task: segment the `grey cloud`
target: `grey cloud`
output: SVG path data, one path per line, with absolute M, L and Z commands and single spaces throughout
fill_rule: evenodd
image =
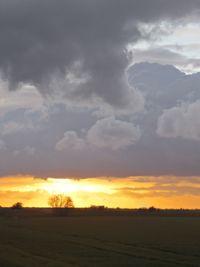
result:
M 104 98 L 92 93 L 92 91 L 85 97 L 84 95 L 86 91 L 82 89 L 84 88 L 88 90 L 86 87 L 91 80 L 90 76 L 80 70 L 80 64 L 76 63 L 72 71 L 67 74 L 67 76 L 62 79 L 58 79 L 53 76 L 50 83 L 50 88 L 54 94 L 52 98 L 55 102 L 55 96 L 60 101 L 62 100 L 63 104 L 65 104 L 66 108 L 76 110 L 93 110 L 93 115 L 99 117 L 105 117 L 113 115 L 128 115 L 139 112 L 143 111 L 144 105 L 145 100 L 143 95 L 140 91 L 133 87 L 128 84 L 126 75 L 124 75 L 123 82 L 124 86 L 121 87 L 121 88 L 126 99 L 126 104 L 118 105 L 114 105 L 113 103 L 105 102 Z M 110 86 L 106 89 L 110 90 L 112 84 L 116 82 L 110 78 Z M 99 83 L 104 89 L 103 81 L 99 81 Z M 126 86 L 127 90 L 123 91 Z M 121 100 L 124 97 L 120 97 Z M 67 88 L 67 90 L 64 89 Z
M 199 119 L 200 107 L 200 100 L 197 101 L 193 103 L 183 103 L 180 105 L 164 111 L 162 115 L 160 116 L 158 120 L 158 124 L 157 133 L 162 137 L 173 138 L 177 137 L 181 137 L 187 139 L 195 140 L 200 141 L 200 123 Z
M 200 63 L 199 59 L 195 58 L 189 58 L 181 53 L 172 50 L 176 50 L 180 51 L 187 48 L 183 46 L 175 46 L 177 47 L 171 46 L 166 46 L 168 45 L 158 47 L 160 46 L 151 47 L 147 49 L 134 49 L 133 52 L 133 58 L 135 63 L 144 62 L 156 63 L 166 65 L 168 64 L 177 66 L 178 68 L 186 72 L 191 72 L 192 70 L 199 69 L 200 65 Z
M 22 84 L 19 86 L 17 91 L 10 92 L 8 89 L 8 85 L 6 81 L 0 79 L 0 118 L 1 118 L 12 112 L 16 112 L 16 110 L 24 109 L 25 110 L 30 113 L 39 112 L 41 112 L 42 117 L 46 116 L 45 111 L 45 101 L 35 87 L 28 85 L 24 85 Z
M 0 139 L 0 150 L 5 150 L 6 149 L 6 145 L 4 141 Z
M 15 150 L 13 153 L 14 156 L 16 157 L 22 154 L 26 154 L 24 155 L 28 156 L 26 155 L 30 156 L 34 156 L 36 152 L 36 149 L 33 147 L 27 145 L 26 147 L 25 147 L 21 150 Z
M 13 121 L 11 121 L 4 123 L 1 127 L 0 125 L 1 133 L 2 136 L 14 134 L 24 132 L 34 131 L 37 130 L 35 126 L 34 128 L 34 125 L 30 123 L 26 124 L 21 123 Z
M 67 131 L 66 133 L 65 131 L 64 137 L 56 143 L 56 148 L 58 151 L 67 150 L 80 150 L 84 148 L 85 144 L 83 139 L 79 138 L 76 132 L 72 131 Z
M 171 2 L 162 0 L 142 1 L 131 0 L 109 1 L 103 0 L 71 1 L 57 0 L 59 1 L 47 0 L 42 1 L 36 0 L 29 0 L 25 2 L 21 0 L 3 0 L 0 4 L 0 30 L 1 34 L 0 51 L 0 68 L 9 81 L 11 88 L 15 88 L 19 82 L 35 84 L 43 93 L 48 92 L 48 83 L 52 76 L 62 77 L 70 71 L 75 62 L 81 62 L 81 72 L 86 73 L 89 78 L 85 83 L 80 86 L 73 92 L 73 96 L 80 98 L 86 98 L 96 96 L 108 103 L 118 107 L 130 104 L 130 89 L 126 81 L 125 74 L 125 70 L 129 63 L 125 50 L 128 43 L 134 42 L 143 36 L 136 25 L 141 22 L 153 22 L 170 18 L 174 20 L 187 16 L 198 11 L 200 5 L 199 1 L 195 0 L 189 2 L 186 0 L 178 0 Z
M 189 63 L 185 56 L 182 55 L 177 53 L 177 52 L 170 51 L 170 50 L 164 47 L 151 47 L 147 49 L 134 49 L 133 52 L 134 58 L 134 62 L 140 62 L 147 61 L 153 63 L 165 64 L 179 65 L 186 64 L 186 62 Z
M 158 119 L 165 110 L 181 107 L 181 103 L 195 104 L 195 99 L 200 99 L 199 92 L 199 75 L 195 74 L 187 76 L 171 66 L 154 65 L 145 63 L 134 67 L 130 73 L 134 78 L 131 82 L 145 94 L 146 101 L 145 112 L 127 116 L 107 117 L 103 119 L 98 119 L 93 116 L 94 106 L 84 109 L 78 105 L 71 109 L 65 106 L 63 99 L 57 99 L 47 104 L 35 90 L 29 90 L 21 89 L 17 92 L 1 91 L 2 112 L 0 119 L 0 126 L 15 122 L 20 125 L 30 121 L 39 131 L 31 130 L 5 135 L 1 137 L 6 149 L 2 150 L 0 154 L 1 168 L 1 175 L 29 174 L 40 177 L 89 177 L 110 176 L 119 177 L 143 175 L 177 175 L 180 182 L 184 180 L 183 176 L 200 175 L 199 163 L 200 143 L 196 141 L 183 138 L 160 138 L 156 133 Z M 75 146 L 80 143 L 84 145 L 83 149 L 76 150 Z M 195 114 L 192 123 L 194 128 L 197 120 Z M 174 179 L 167 178 L 168 183 L 175 183 Z M 56 145 L 60 144 L 60 150 L 55 149 Z M 161 180 L 157 176 L 152 182 Z M 69 134 L 72 130 L 73 134 Z
M 139 140 L 140 136 L 140 131 L 138 127 L 136 127 L 130 123 L 129 122 L 117 120 L 113 117 L 109 117 L 109 118 L 102 119 L 96 122 L 96 124 L 94 125 L 89 129 L 87 137 L 90 144 L 94 145 L 100 148 L 110 148 L 113 150 L 117 150 L 131 145 L 135 143 Z
M 160 112 L 164 109 L 168 109 L 175 106 L 181 102 L 194 102 L 195 100 L 200 98 L 199 85 L 200 81 L 200 77 L 199 73 L 187 75 L 176 68 L 172 65 L 164 65 L 153 63 L 142 62 L 135 64 L 129 68 L 129 81 L 131 85 L 135 86 L 142 92 L 145 97 L 146 102 L 146 106 L 148 106 L 148 109 L 154 109 Z

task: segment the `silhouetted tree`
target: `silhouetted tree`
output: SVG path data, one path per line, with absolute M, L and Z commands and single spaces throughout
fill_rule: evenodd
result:
M 20 202 L 18 202 L 12 205 L 12 209 L 22 209 L 23 208 L 23 204 Z
M 157 211 L 157 210 L 158 209 L 153 206 L 151 206 L 151 208 L 150 206 L 148 210 L 152 212 Z
M 74 208 L 74 204 L 71 198 L 72 197 L 67 196 L 63 194 L 57 194 L 50 196 L 48 200 L 48 205 L 52 207 L 53 208 Z

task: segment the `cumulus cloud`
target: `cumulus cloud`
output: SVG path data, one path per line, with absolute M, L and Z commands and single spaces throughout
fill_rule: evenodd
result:
M 123 121 L 115 119 L 114 117 L 111 117 L 103 119 L 97 121 L 96 124 L 91 127 L 88 132 L 87 138 L 90 144 L 94 145 L 101 148 L 109 148 L 113 150 L 117 150 L 123 148 L 124 148 L 135 143 L 139 140 L 140 136 L 140 132 L 139 128 L 128 122 Z
M 0 120 L 0 136 L 6 145 L 6 149 L 0 151 L 0 159 L 2 166 L 1 175 L 20 174 L 30 174 L 42 177 L 89 177 L 108 176 L 153 175 L 199 175 L 199 160 L 200 142 L 189 142 L 180 138 L 160 138 L 156 133 L 158 119 L 164 111 L 176 107 L 181 107 L 176 103 L 196 103 L 195 99 L 200 99 L 199 88 L 199 74 L 187 75 L 183 74 L 172 66 L 153 65 L 144 63 L 131 67 L 132 82 L 145 94 L 146 102 L 146 112 L 128 115 L 120 113 L 116 116 L 108 117 L 107 109 L 104 114 L 97 114 L 98 118 L 93 115 L 98 110 L 91 106 L 85 109 L 76 104 L 73 108 L 66 107 L 64 101 L 58 97 L 55 101 L 50 97 L 50 103 L 42 102 L 40 94 L 33 90 L 14 91 L 10 92 L 4 91 L 6 100 Z M 29 99 L 34 91 L 33 100 Z M 26 129 L 30 124 L 34 127 Z M 3 134 L 3 129 L 8 132 Z M 79 162 L 78 169 L 76 162 Z
M 157 133 L 162 137 L 173 138 L 177 137 L 181 137 L 185 139 L 188 139 L 200 141 L 200 123 L 199 118 L 200 106 L 200 102 L 199 100 L 193 103 L 182 103 L 181 105 L 165 110 L 161 116 L 159 117 L 158 122 Z
M 67 131 L 66 133 L 65 131 L 64 137 L 56 143 L 56 150 L 61 151 L 70 149 L 75 150 L 80 150 L 84 148 L 85 144 L 83 139 L 79 138 L 76 132 L 72 131 Z

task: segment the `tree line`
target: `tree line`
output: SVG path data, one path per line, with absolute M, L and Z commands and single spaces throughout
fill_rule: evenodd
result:
M 68 196 L 64 194 L 52 194 L 48 199 L 48 205 L 52 208 L 74 208 L 74 203 L 71 197 Z M 22 209 L 23 207 L 23 203 L 21 202 L 16 202 L 10 207 L 13 209 Z M 1 208 L 2 208 L 1 204 L 0 207 Z

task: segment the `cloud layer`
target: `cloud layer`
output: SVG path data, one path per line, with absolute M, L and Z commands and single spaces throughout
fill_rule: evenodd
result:
M 199 74 L 187 75 L 172 66 L 143 63 L 130 66 L 135 61 L 147 61 L 182 65 L 199 64 L 197 59 L 188 58 L 166 43 L 163 47 L 150 47 L 144 54 L 140 46 L 144 42 L 152 44 L 163 36 L 172 34 L 180 25 L 184 26 L 194 21 L 198 24 L 198 16 L 200 8 L 200 1 L 177 0 L 173 1 L 157 0 L 148 1 L 126 0 L 88 0 L 84 1 L 48 0 L 41 1 L 37 0 L 2 0 L 0 4 L 0 127 L 0 149 L 1 175 L 31 174 L 40 177 L 74 177 L 149 175 L 173 174 L 178 175 L 198 175 L 200 171 L 199 164 L 199 127 L 197 114 L 199 110 L 199 86 L 200 78 Z

